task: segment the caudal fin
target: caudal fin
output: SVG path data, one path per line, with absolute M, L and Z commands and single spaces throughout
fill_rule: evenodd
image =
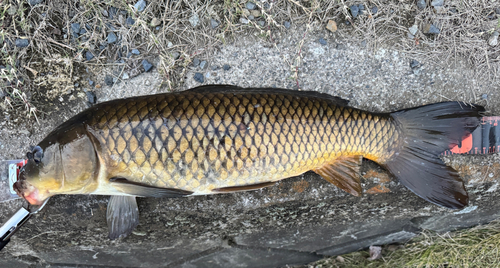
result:
M 403 130 L 405 139 L 401 151 L 383 164 L 399 181 L 416 194 L 428 201 L 441 206 L 454 209 L 460 209 L 468 204 L 468 196 L 463 182 L 455 170 L 445 165 L 438 155 L 445 150 L 457 145 L 468 132 L 472 132 L 480 123 L 479 117 L 484 108 L 480 106 L 472 106 L 459 102 L 443 102 L 410 109 L 401 110 L 390 114 L 399 123 Z

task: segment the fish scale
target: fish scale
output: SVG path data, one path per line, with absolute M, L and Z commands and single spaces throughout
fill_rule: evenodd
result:
M 361 155 L 379 162 L 390 157 L 390 147 L 397 143 L 398 129 L 388 116 L 378 116 L 348 107 L 339 106 L 335 101 L 290 93 L 286 94 L 214 93 L 205 94 L 190 92 L 176 93 L 150 96 L 107 103 L 87 118 L 87 127 L 99 142 L 107 173 L 109 178 L 118 177 L 159 187 L 183 189 L 197 193 L 209 193 L 214 189 L 234 186 L 251 185 L 291 177 L 319 167 L 343 155 Z

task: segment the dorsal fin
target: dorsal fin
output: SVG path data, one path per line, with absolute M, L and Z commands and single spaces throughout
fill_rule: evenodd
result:
M 286 89 L 278 88 L 244 88 L 236 86 L 230 85 L 205 85 L 186 90 L 186 92 L 201 93 L 201 94 L 214 93 L 228 93 L 251 94 L 276 94 L 291 95 L 299 97 L 307 97 L 323 99 L 329 100 L 340 106 L 344 106 L 348 105 L 349 101 L 341 98 L 324 93 L 319 92 L 315 91 L 303 91 Z
M 331 183 L 335 185 L 341 189 L 355 196 L 361 196 L 362 192 L 362 188 L 361 188 L 359 171 L 362 160 L 362 156 L 346 156 L 338 158 L 333 162 L 327 164 L 319 168 L 314 170 L 318 174 L 326 180 Z

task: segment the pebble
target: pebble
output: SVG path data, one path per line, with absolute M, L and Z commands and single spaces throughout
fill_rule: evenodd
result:
M 27 39 L 23 39 L 19 38 L 15 40 L 15 45 L 18 47 L 27 47 L 29 44 L 29 40 Z
M 28 3 L 32 6 L 34 6 L 39 4 L 44 1 L 42 0 L 29 0 Z
M 94 56 L 90 51 L 86 51 L 85 56 L 87 61 L 89 61 L 93 59 L 94 57 Z
M 147 4 L 145 0 L 139 0 L 134 6 L 135 9 L 139 12 L 145 11 L 144 10 Z
M 244 24 L 248 24 L 249 22 L 249 20 L 245 18 L 241 17 L 240 20 L 241 23 Z
M 173 43 L 172 42 L 168 42 L 167 45 L 168 49 L 169 48 L 173 47 Z
M 407 33 L 407 37 L 410 39 L 414 39 L 416 37 L 410 33 Z
M 376 14 L 378 11 L 378 7 L 376 6 L 372 7 L 371 10 L 372 14 Z
M 114 84 L 113 79 L 114 78 L 110 75 L 106 75 L 104 79 L 105 84 L 109 86 L 112 86 Z
M 444 0 L 434 0 L 431 2 L 431 6 L 435 7 L 439 6 L 443 6 L 444 2 Z
M 94 85 L 94 81 L 93 81 L 89 79 L 89 85 L 92 86 Z
M 359 10 L 365 10 L 365 8 L 363 4 L 359 4 L 358 6 Z
M 72 23 L 71 25 L 71 29 L 74 34 L 78 34 L 80 31 L 80 27 L 81 29 L 80 23 Z
M 161 24 L 161 20 L 159 20 L 159 19 L 155 17 L 156 18 L 153 18 L 151 22 L 151 26 L 155 27 Z
M 146 72 L 150 71 L 153 67 L 154 66 L 145 59 L 142 62 L 143 68 L 144 68 Z
M 147 80 L 143 83 L 147 86 L 150 86 L 151 84 L 152 83 L 148 80 Z
M 410 61 L 410 68 L 413 69 L 414 69 L 420 66 L 420 63 L 417 61 L 413 59 Z
M 223 70 L 226 71 L 230 69 L 231 68 L 230 65 L 226 64 L 223 65 Z
M 198 58 L 194 58 L 193 61 L 193 66 L 196 67 L 200 64 L 200 60 Z
M 196 27 L 199 23 L 199 17 L 195 12 L 189 19 L 189 21 L 192 26 L 192 27 Z
M 199 65 L 201 69 L 205 69 L 206 66 L 207 68 L 207 61 L 201 61 Z
M 488 94 L 484 93 L 483 95 L 482 93 L 482 98 L 485 100 L 489 99 L 488 98 Z
M 284 27 L 287 29 L 289 29 L 291 27 L 291 23 L 289 21 L 285 21 L 284 23 Z
M 426 7 L 426 0 L 417 0 L 417 7 L 420 9 L 425 9 Z
M 86 33 L 87 32 L 85 28 L 81 28 L 79 32 L 80 35 L 82 35 Z
M 102 8 L 101 13 L 104 17 L 108 17 L 109 15 L 107 11 L 108 10 L 103 9 Z
M 158 31 L 160 30 L 160 26 L 158 26 L 155 28 L 157 32 Z
M 172 56 L 174 59 L 175 60 L 179 59 L 180 57 L 180 53 L 178 52 L 174 52 L 173 51 Z
M 204 81 L 204 77 L 202 73 L 195 73 L 194 78 L 194 80 L 200 83 L 203 83 Z
M 127 17 L 126 22 L 126 24 L 131 25 L 132 25 L 136 22 L 135 21 L 132 17 Z
M 359 11 L 359 7 L 356 5 L 352 5 L 351 7 L 350 5 L 350 9 L 351 15 L 354 17 L 352 18 L 356 18 L 358 15 Z
M 320 38 L 319 41 L 320 44 L 323 45 L 327 45 L 327 41 L 323 38 Z
M 495 9 L 495 13 L 500 15 L 500 8 L 495 8 L 494 11 Z
M 265 25 L 265 21 L 259 20 L 261 21 L 257 21 L 257 24 L 262 27 L 266 26 Z
M 411 34 L 414 35 L 416 34 L 418 30 L 418 26 L 416 25 L 411 26 L 413 27 L 409 27 L 409 29 L 408 29 Z
M 254 20 L 254 16 L 253 15 L 249 15 L 248 18 L 250 20 Z
M 247 2 L 246 5 L 245 5 L 248 10 L 252 10 L 256 8 L 256 4 L 252 2 Z
M 140 55 L 140 51 L 137 49 L 132 49 L 131 53 L 135 55 Z
M 91 104 L 95 104 L 97 102 L 97 98 L 95 92 L 87 90 L 86 93 L 87 98 L 89 103 Z
M 214 19 L 211 19 L 210 22 L 211 28 L 214 29 L 218 27 L 219 23 L 219 22 Z
M 429 34 L 439 34 L 440 32 L 440 31 L 435 25 L 431 24 L 427 24 L 424 28 L 424 33 Z
M 207 72 L 205 76 L 206 78 L 210 78 L 211 77 L 211 73 L 209 72 Z
M 494 46 L 496 46 L 498 44 L 499 32 L 495 31 L 494 31 L 488 41 L 488 44 L 493 47 Z
M 217 65 L 213 65 L 212 64 L 211 69 L 215 71 L 216 70 L 219 68 Z
M 115 43 L 117 40 L 117 36 L 112 32 L 110 32 L 107 37 L 107 43 L 110 44 Z
M 329 20 L 327 24 L 326 29 L 332 32 L 336 32 L 338 28 L 337 29 L 337 25 L 335 21 L 333 20 Z
M 74 87 L 78 87 L 79 85 L 79 83 L 75 83 L 74 86 Z
M 255 17 L 260 17 L 261 16 L 261 12 L 258 10 L 252 10 L 250 13 Z
M 366 47 L 367 43 L 367 41 L 363 40 L 361 43 L 362 48 L 363 47 Z
M 128 73 L 126 72 L 124 72 L 122 76 L 122 79 L 125 80 L 129 79 L 130 78 Z

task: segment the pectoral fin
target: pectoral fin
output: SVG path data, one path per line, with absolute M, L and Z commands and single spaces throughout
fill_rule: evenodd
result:
M 135 196 L 111 196 L 111 197 L 108 203 L 106 219 L 109 230 L 109 238 L 113 240 L 119 238 L 123 238 L 129 235 L 135 228 L 139 223 L 139 214 Z
M 271 186 L 277 183 L 275 182 L 264 182 L 266 183 L 252 184 L 253 185 L 238 186 L 226 187 L 213 189 L 212 191 L 218 193 L 229 193 L 233 192 L 246 191 L 259 189 Z
M 335 185 L 341 189 L 355 196 L 361 196 L 362 192 L 360 181 L 359 169 L 362 162 L 362 156 L 347 156 L 338 158 L 333 162 L 325 165 L 313 171 L 318 174 L 326 180 L 331 183 Z
M 168 198 L 181 197 L 186 196 L 191 194 L 194 192 L 177 189 L 157 187 L 135 182 L 130 181 L 124 178 L 110 178 L 110 183 L 114 188 L 120 192 L 125 193 L 130 195 L 148 197 L 170 197 Z

